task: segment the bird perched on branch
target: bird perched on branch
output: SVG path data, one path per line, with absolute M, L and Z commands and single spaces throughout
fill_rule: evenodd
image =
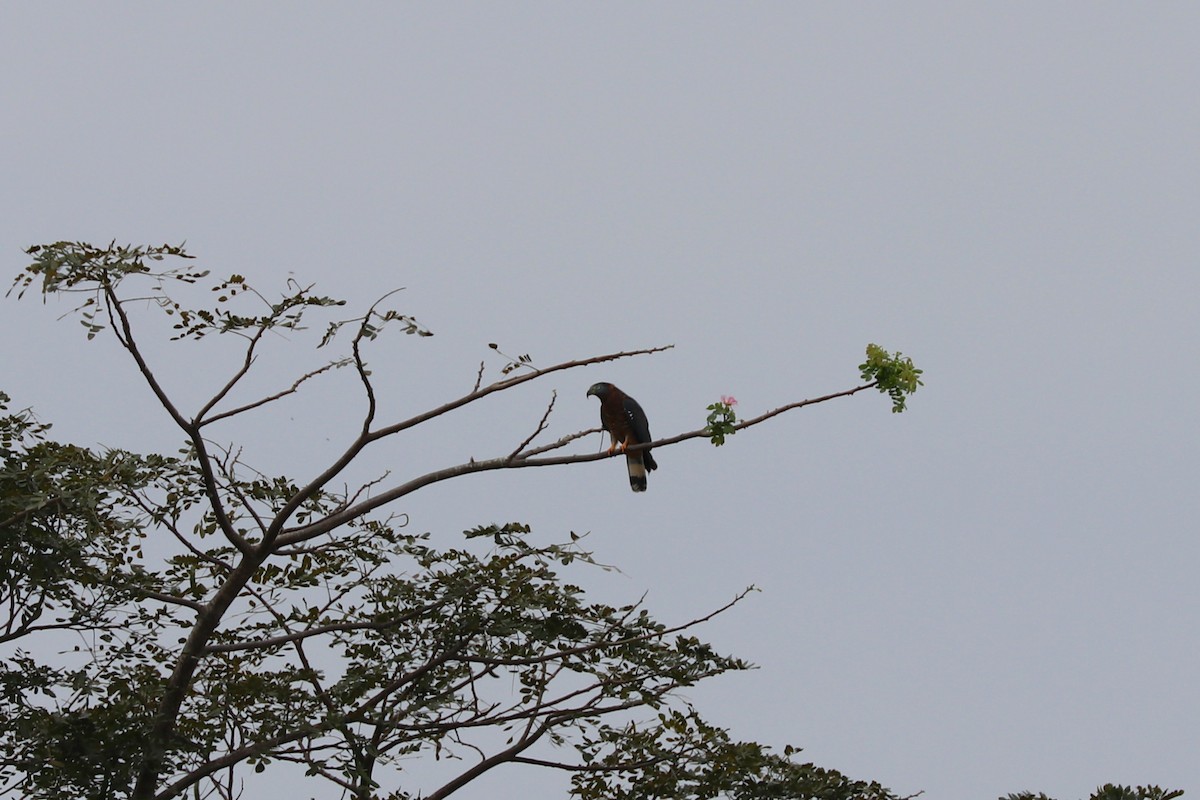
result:
M 600 401 L 600 414 L 602 427 L 609 432 L 612 443 L 608 451 L 611 455 L 618 447 L 624 452 L 628 447 L 652 441 L 645 412 L 635 400 L 610 383 L 602 382 L 591 385 L 586 396 L 597 396 Z M 645 491 L 647 487 L 647 472 L 658 468 L 648 449 L 625 453 L 631 489 L 635 492 Z

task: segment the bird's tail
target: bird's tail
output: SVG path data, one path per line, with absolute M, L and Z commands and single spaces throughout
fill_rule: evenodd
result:
M 626 455 L 627 467 L 631 488 L 635 492 L 642 492 L 647 490 L 647 471 L 640 453 Z

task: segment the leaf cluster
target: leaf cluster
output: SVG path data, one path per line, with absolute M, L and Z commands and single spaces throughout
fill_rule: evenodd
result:
M 364 317 L 330 323 L 319 345 L 323 347 L 330 343 L 341 329 L 349 323 L 358 323 L 358 336 L 363 339 L 372 340 L 377 338 L 388 323 L 397 322 L 404 334 L 429 337 L 434 335 L 431 331 L 421 326 L 415 318 L 392 309 L 380 312 L 373 307 Z
M 148 262 L 161 262 L 170 257 L 185 259 L 194 258 L 185 252 L 183 244 L 177 245 L 144 246 L 116 245 L 115 241 L 102 248 L 81 242 L 58 241 L 52 244 L 31 246 L 24 251 L 33 257 L 33 262 L 17 276 L 9 290 L 9 294 L 16 290 L 20 298 L 36 281 L 40 281 L 40 292 L 44 295 L 74 291 L 94 292 L 98 289 L 116 287 L 126 276 L 138 274 L 170 279 L 185 283 L 194 283 L 208 275 L 208 270 L 154 270 Z
M 923 383 L 920 378 L 922 370 L 916 368 L 911 360 L 898 351 L 894 355 L 876 344 L 869 344 L 866 349 L 866 361 L 858 366 L 863 379 L 874 383 L 880 392 L 888 394 L 893 403 L 892 412 L 897 413 L 905 411 L 907 396 L 915 392 Z
M 737 431 L 738 419 L 731 403 L 719 401 L 707 406 L 709 413 L 706 420 L 705 432 L 710 438 L 711 443 L 715 446 L 723 445 L 727 436 L 733 436 Z
M 526 353 L 515 357 L 508 355 L 501 350 L 499 344 L 492 342 L 487 346 L 500 355 L 504 357 L 507 361 L 501 369 L 501 375 L 507 375 L 519 369 L 524 368 L 536 370 L 533 364 L 533 360 L 531 355 Z
M 76 310 L 90 340 L 106 327 L 104 318 L 100 316 L 105 307 L 104 301 L 126 277 L 135 275 L 153 278 L 159 291 L 166 282 L 195 283 L 208 275 L 208 270 L 189 270 L 183 269 L 155 270 L 149 262 L 161 262 L 168 258 L 191 259 L 182 245 L 138 246 L 116 245 L 115 240 L 103 248 L 80 242 L 62 241 L 47 245 L 36 245 L 26 249 L 27 254 L 33 256 L 33 262 L 15 278 L 7 294 L 15 292 L 20 299 L 36 281 L 44 298 L 56 293 L 83 293 L 89 295 Z
M 155 300 L 168 316 L 178 317 L 172 328 L 178 332 L 171 339 L 200 339 L 212 333 L 258 334 L 270 329 L 302 330 L 304 313 L 308 308 L 344 305 L 344 301 L 325 296 L 314 295 L 309 287 L 293 286 L 291 292 L 275 302 L 267 301 L 263 295 L 248 285 L 242 276 L 234 274 L 210 287 L 211 292 L 217 293 L 216 308 L 189 308 L 167 295 L 161 285 L 155 286 Z M 266 306 L 266 312 L 257 314 L 236 313 L 228 305 L 242 293 L 248 293 Z

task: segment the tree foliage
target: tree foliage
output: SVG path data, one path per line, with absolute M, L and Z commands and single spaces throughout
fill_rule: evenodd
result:
M 30 797 L 122 797 L 235 796 L 245 773 L 293 763 L 352 797 L 445 797 L 503 763 L 535 765 L 568 772 L 577 798 L 756 797 L 890 798 L 888 790 L 798 761 L 792 747 L 779 754 L 706 723 L 677 693 L 703 679 L 750 666 L 698 640 L 692 629 L 737 602 L 678 625 L 660 623 L 639 603 L 614 606 L 589 600 L 562 572 L 595 564 L 575 534 L 559 544 L 533 545 L 523 524 L 485 524 L 450 539 L 409 532 L 406 519 L 388 508 L 428 484 L 480 471 L 571 464 L 608 457 L 606 453 L 562 454 L 565 447 L 595 429 L 534 446 L 548 427 L 553 399 L 535 430 L 506 454 L 393 480 L 386 476 L 353 488 L 337 482 L 368 446 L 457 409 L 554 372 L 661 351 L 665 347 L 609 354 L 538 368 L 528 355 L 507 359 L 497 380 L 485 385 L 483 364 L 470 393 L 408 419 L 381 422 L 364 346 L 390 328 L 431 336 L 415 319 L 387 306 L 388 294 L 359 317 L 328 321 L 319 348 L 347 339 L 342 353 L 275 392 L 238 405 L 229 400 L 255 365 L 266 333 L 304 328 L 310 313 L 345 304 L 297 284 L 270 300 L 239 275 L 211 281 L 181 246 L 137 247 L 61 242 L 28 249 L 33 261 L 9 292 L 80 296 L 77 311 L 89 339 L 109 330 L 133 360 L 149 389 L 185 437 L 184 448 L 171 457 L 55 444 L 29 410 L 7 414 L 0 423 L 4 465 L 0 478 L 6 651 L 0 676 L 0 713 L 11 722 L 0 735 L 0 788 Z M 271 404 L 302 389 L 306 382 L 339 368 L 354 372 L 365 402 L 361 425 L 341 456 L 307 479 L 262 475 L 231 445 L 216 444 L 220 422 L 270 411 Z M 157 307 L 171 322 L 173 340 L 235 335 L 243 341 L 242 358 L 199 407 L 186 412 L 164 388 L 135 334 L 133 301 Z M 462 763 L 461 769 L 437 786 L 407 787 L 402 767 L 415 755 Z M 744 423 L 722 414 L 724 434 L 795 407 L 855 393 L 870 385 L 785 407 Z M 653 444 L 663 446 L 713 434 L 703 427 Z M 189 298 L 208 282 L 212 304 L 196 306 Z
M 389 329 L 431 336 L 414 318 L 387 306 L 389 294 L 356 318 L 326 321 L 320 348 L 342 343 L 344 352 L 278 390 L 236 405 L 230 400 L 257 363 L 260 345 L 268 332 L 301 330 L 311 312 L 328 312 L 345 304 L 296 284 L 271 300 L 238 275 L 210 281 L 208 306 L 189 299 L 211 279 L 181 246 L 133 247 L 61 242 L 28 249 L 33 261 L 9 292 L 81 297 L 77 312 L 89 339 L 110 332 L 136 364 L 146 386 L 183 435 L 184 446 L 172 456 L 56 444 L 30 410 L 11 411 L 9 397 L 0 395 L 0 713 L 0 796 L 107 798 L 235 797 L 247 774 L 290 764 L 353 798 L 444 798 L 502 764 L 526 764 L 566 772 L 576 798 L 809 798 L 883 800 L 896 797 L 885 788 L 798 760 L 798 750 L 737 741 L 678 696 L 684 686 L 750 665 L 704 644 L 693 629 L 741 599 L 680 624 L 659 623 L 640 602 L 614 606 L 591 600 L 564 573 L 596 565 L 576 534 L 557 544 L 534 544 L 522 523 L 485 523 L 456 537 L 412 532 L 394 504 L 424 486 L 480 471 L 574 464 L 609 457 L 607 453 L 568 453 L 563 449 L 596 428 L 533 444 L 549 427 L 553 399 L 535 429 L 507 453 L 394 479 L 387 475 L 355 487 L 338 482 L 369 446 L 441 416 L 554 372 L 658 352 L 661 348 L 606 354 L 538 368 L 528 355 L 507 359 L 496 381 L 485 384 L 482 364 L 471 392 L 404 420 L 378 420 L 376 390 L 364 353 L 367 344 Z M 271 413 L 272 405 L 323 374 L 348 369 L 361 389 L 364 409 L 356 432 L 333 462 L 306 478 L 262 475 L 231 445 L 217 444 L 221 422 Z M 172 323 L 171 339 L 240 336 L 243 353 L 205 400 L 187 411 L 164 389 L 135 333 L 134 301 L 159 309 Z M 919 382 L 910 361 L 870 352 L 866 384 L 738 420 L 730 397 L 711 407 L 707 426 L 653 442 L 659 448 L 697 437 L 714 441 L 793 409 L 879 387 L 900 404 Z M 413 785 L 404 769 L 417 756 L 458 766 L 435 785 Z
M 1133 787 L 1121 785 L 1105 784 L 1094 791 L 1088 800 L 1173 800 L 1182 796 L 1184 792 L 1180 790 L 1165 790 L 1155 786 L 1143 786 Z M 1053 800 L 1043 793 L 1022 792 L 1007 795 L 999 800 Z

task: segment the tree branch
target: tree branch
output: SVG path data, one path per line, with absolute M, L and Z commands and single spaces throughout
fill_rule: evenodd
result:
M 376 430 L 370 434 L 371 440 L 377 440 L 417 425 L 478 400 L 493 393 L 506 390 L 555 372 L 641 355 L 653 354 L 673 349 L 674 344 L 656 347 L 620 352 L 560 363 L 543 369 L 531 368 L 533 372 L 512 377 L 492 384 L 436 408 L 395 424 Z
M 278 513 L 263 542 L 265 547 L 273 547 L 275 539 L 298 508 L 350 464 L 367 445 L 477 401 L 493 393 L 514 387 L 554 372 L 641 355 L 651 354 L 671 349 L 673 345 L 620 352 L 560 363 L 547 368 L 498 382 L 398 423 L 358 436 L 338 459 L 293 496 Z M 377 508 L 381 503 L 372 503 L 370 508 Z M 293 537 L 290 542 L 302 540 Z
M 199 427 L 205 415 L 223 399 L 248 372 L 255 360 L 255 349 L 268 328 L 267 322 L 263 321 L 248 342 L 242 365 L 218 392 L 198 411 L 193 420 L 193 424 Z
M 113 319 L 114 312 L 119 320 L 118 340 L 134 359 L 144 379 L 163 407 L 180 428 L 187 434 L 197 453 L 197 461 L 200 467 L 205 488 L 218 525 L 229 542 L 245 555 L 250 552 L 250 545 L 235 530 L 221 500 L 205 443 L 197 426 L 185 419 L 167 395 L 146 361 L 134 339 L 130 320 L 112 285 L 106 281 L 103 285 L 110 321 L 117 329 L 117 319 Z
M 521 451 L 532 442 L 533 439 L 546 428 L 548 419 L 554 407 L 557 396 L 557 392 L 552 392 L 552 396 L 547 408 L 536 428 L 508 457 L 509 460 L 516 458 Z
M 755 587 L 751 586 L 736 595 L 733 600 L 703 616 L 669 628 L 640 635 L 609 641 L 599 641 L 524 658 L 500 658 L 484 656 L 472 656 L 461 660 L 469 662 L 499 666 L 524 666 L 562 659 L 568 657 L 660 638 L 686 630 L 704 623 L 723 613 L 745 598 Z
M 297 392 L 301 384 L 328 371 L 345 365 L 349 361 L 343 360 L 334 360 L 301 376 L 288 388 L 258 400 L 206 418 L 204 416 L 214 403 L 212 402 L 198 413 L 194 423 L 199 427 L 206 426 L 227 418 L 235 416 L 265 405 Z
M 481 761 L 473 767 L 467 770 L 429 795 L 425 800 L 442 800 L 485 773 L 497 766 L 510 761 L 516 756 L 533 745 L 551 729 L 552 725 L 547 721 L 535 731 L 529 732 L 511 746 Z
M 338 623 L 318 626 L 262 639 L 209 645 L 205 647 L 205 653 L 219 653 L 270 648 L 291 642 L 296 642 L 328 633 L 367 630 L 384 630 L 421 617 L 430 610 L 432 606 L 423 606 L 399 617 L 382 622 Z
M 473 460 L 466 463 L 430 472 L 307 525 L 284 530 L 276 539 L 276 546 L 284 546 L 309 539 L 335 529 L 356 518 L 431 484 L 468 474 L 503 469 L 552 466 L 590 462 L 620 456 L 627 452 L 670 446 L 690 439 L 707 438 L 711 435 L 706 427 L 650 442 L 631 446 L 625 451 L 601 452 L 542 458 L 532 458 L 533 452 L 525 456 L 501 457 L 481 461 Z M 851 395 L 875 387 L 874 382 L 854 388 L 788 404 L 767 412 L 757 417 L 737 423 L 732 429 L 739 430 L 751 427 L 788 411 Z M 561 443 L 586 435 L 589 431 L 574 434 Z M 529 380 L 537 375 L 521 376 L 521 380 Z M 534 452 L 544 452 L 548 447 Z M 553 447 L 562 446 L 556 442 Z
M 204 604 L 192 599 L 170 594 L 142 588 L 137 588 L 135 591 L 147 598 L 157 600 L 164 603 L 182 606 L 197 612 L 202 612 L 205 608 Z
M 224 755 L 192 769 L 179 779 L 158 791 L 147 796 L 164 800 L 181 796 L 183 792 L 206 777 L 227 767 L 235 765 L 251 757 L 270 753 L 274 748 L 318 734 L 325 733 L 330 729 L 314 725 L 275 736 L 228 752 Z

